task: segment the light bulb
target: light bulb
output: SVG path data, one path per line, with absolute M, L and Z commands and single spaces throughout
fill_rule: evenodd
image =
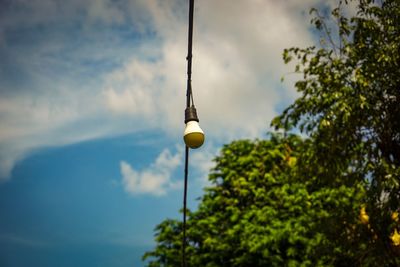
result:
M 185 128 L 184 133 L 184 141 L 185 143 L 188 147 L 193 149 L 198 148 L 204 143 L 205 138 L 203 130 L 200 127 L 198 122 L 196 121 L 188 121 Z

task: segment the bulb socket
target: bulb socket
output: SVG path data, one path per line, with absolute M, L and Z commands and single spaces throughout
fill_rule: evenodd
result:
M 199 122 L 198 115 L 197 117 L 197 112 L 194 106 L 190 106 L 185 109 L 185 124 L 190 121 L 195 121 Z

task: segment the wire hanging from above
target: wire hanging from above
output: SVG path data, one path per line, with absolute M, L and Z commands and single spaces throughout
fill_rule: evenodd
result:
M 191 84 L 192 64 L 192 51 L 193 29 L 194 4 L 194 0 L 189 0 L 189 15 L 188 38 L 188 53 L 186 58 L 187 62 L 187 79 L 186 100 L 185 119 L 184 121 L 186 125 L 184 132 L 185 152 L 184 179 L 183 211 L 183 223 L 182 256 L 182 266 L 185 267 L 187 266 L 186 250 L 187 242 L 186 230 L 187 200 L 188 175 L 189 161 L 189 148 L 197 148 L 201 146 L 204 142 L 204 133 L 198 124 L 199 120 L 197 114 L 194 104 L 192 88 Z
M 194 0 L 189 0 L 189 14 L 188 37 L 188 53 L 186 58 L 187 60 L 187 79 L 186 100 L 185 119 L 184 121 L 186 125 L 184 133 L 184 140 L 186 145 L 190 148 L 197 148 L 201 146 L 204 142 L 204 134 L 203 130 L 199 127 L 199 121 L 194 103 L 193 92 L 191 83 L 192 67 L 193 26 L 194 8 Z

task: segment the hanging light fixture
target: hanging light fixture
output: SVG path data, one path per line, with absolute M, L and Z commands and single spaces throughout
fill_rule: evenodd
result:
M 200 147 L 204 142 L 205 138 L 203 130 L 200 128 L 199 121 L 195 107 L 194 106 L 187 107 L 185 111 L 185 120 L 186 126 L 184 132 L 184 141 L 186 145 L 190 148 L 194 149 Z
M 186 97 L 185 122 L 186 126 L 184 132 L 184 141 L 187 147 L 194 149 L 200 147 L 204 142 L 205 137 L 203 131 L 199 125 L 199 121 L 194 103 L 192 90 L 191 83 L 191 77 L 192 55 L 192 50 L 193 28 L 194 0 L 190 0 L 189 11 L 189 18 L 188 41 L 188 54 L 186 58 L 188 62 L 187 71 L 187 88 Z
M 189 18 L 188 37 L 188 41 L 187 70 L 187 83 L 186 100 L 185 119 L 184 121 L 186 125 L 184 132 L 183 138 L 186 145 L 185 148 L 185 158 L 184 181 L 183 211 L 183 226 L 182 233 L 183 231 L 182 250 L 182 266 L 187 267 L 186 250 L 187 241 L 186 238 L 186 230 L 187 194 L 188 176 L 189 154 L 189 148 L 193 149 L 198 148 L 203 145 L 205 138 L 204 132 L 200 127 L 196 109 L 194 103 L 191 84 L 192 51 L 193 23 L 194 4 L 194 0 L 189 0 Z

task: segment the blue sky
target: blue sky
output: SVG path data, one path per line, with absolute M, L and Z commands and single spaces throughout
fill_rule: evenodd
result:
M 165 218 L 180 218 L 178 211 L 182 207 L 183 147 L 182 135 L 185 102 L 188 2 L 183 0 L 5 0 L 0 2 L 0 260 L 0 266 L 143 266 L 140 256 L 153 246 L 153 228 Z M 206 143 L 201 149 L 191 151 L 189 204 L 192 209 L 207 183 L 206 178 L 214 157 L 223 144 L 239 138 L 263 138 L 271 119 L 296 97 L 293 85 L 296 75 L 289 75 L 282 84 L 280 78 L 293 70 L 282 63 L 281 56 L 283 48 L 312 45 L 315 37 L 309 27 L 308 9 L 312 6 L 331 6 L 335 1 L 310 0 L 302 1 L 230 1 L 196 0 L 193 57 L 193 90 L 201 125 L 206 134 Z

